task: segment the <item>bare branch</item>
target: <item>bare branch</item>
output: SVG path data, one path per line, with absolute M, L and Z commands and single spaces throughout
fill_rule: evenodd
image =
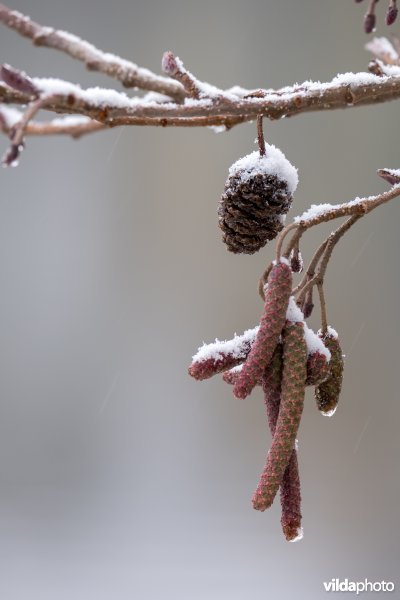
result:
M 180 101 L 185 95 L 183 87 L 170 79 L 154 74 L 150 70 L 140 67 L 134 63 L 107 52 L 98 49 L 93 45 L 70 33 L 41 25 L 33 21 L 27 16 L 0 3 L 0 22 L 21 35 L 30 39 L 37 46 L 41 46 L 59 50 L 84 63 L 89 70 L 100 72 L 118 80 L 126 87 L 133 87 L 165 94 Z

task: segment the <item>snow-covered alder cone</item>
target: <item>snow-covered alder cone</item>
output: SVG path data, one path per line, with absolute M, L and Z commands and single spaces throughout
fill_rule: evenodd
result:
M 298 184 L 297 169 L 290 163 L 279 149 L 272 145 L 265 144 L 265 155 L 256 151 L 240 159 L 230 167 L 227 181 L 218 206 L 219 225 L 223 232 L 223 240 L 230 252 L 252 254 L 258 251 L 270 240 L 274 239 L 283 228 L 286 215 L 292 203 L 292 198 Z

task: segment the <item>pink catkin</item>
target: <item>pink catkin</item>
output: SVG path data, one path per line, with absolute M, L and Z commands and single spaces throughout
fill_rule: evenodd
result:
M 282 529 L 286 539 L 290 541 L 297 537 L 301 528 L 301 501 L 300 480 L 298 466 L 297 452 L 294 447 L 288 464 L 285 470 L 280 487 L 280 495 L 282 512 L 281 521 Z M 272 435 L 274 435 L 279 413 L 281 393 L 282 367 L 282 345 L 278 344 L 270 363 L 265 372 L 262 383 L 269 425 Z
M 224 372 L 222 377 L 225 382 L 231 385 L 235 385 L 239 378 L 240 372 L 240 371 L 233 370 L 229 370 Z
M 273 267 L 268 278 L 268 286 L 266 292 L 264 311 L 260 323 L 260 327 L 253 345 L 245 362 L 239 378 L 234 387 L 234 395 L 238 398 L 243 399 L 247 397 L 261 378 L 266 367 L 270 361 L 277 344 L 285 322 L 287 308 L 292 288 L 292 274 L 290 266 L 286 263 L 280 262 Z
M 289 464 L 293 451 L 302 413 L 304 401 L 306 374 L 307 350 L 304 338 L 304 328 L 302 323 L 287 322 L 283 334 L 283 363 L 281 397 L 273 440 L 261 478 L 253 497 L 253 505 L 255 509 L 262 511 L 270 507 L 283 480 L 285 471 Z
M 245 358 L 236 358 L 231 355 L 233 354 L 222 354 L 222 356 L 217 359 L 211 358 L 201 361 L 196 361 L 192 363 L 188 370 L 189 374 L 196 380 L 203 380 L 230 369 L 242 363 Z M 250 351 L 250 345 L 249 343 L 248 351 Z

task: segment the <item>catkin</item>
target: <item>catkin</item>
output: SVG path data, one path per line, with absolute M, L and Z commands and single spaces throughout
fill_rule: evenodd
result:
M 241 399 L 246 398 L 261 378 L 266 367 L 270 361 L 277 344 L 285 322 L 287 309 L 292 288 L 292 274 L 290 266 L 285 262 L 280 262 L 273 266 L 268 278 L 268 285 L 265 296 L 265 305 L 258 332 L 249 354 L 244 364 L 238 380 L 234 387 L 234 395 Z
M 271 447 L 267 457 L 267 461 L 258 486 L 253 497 L 253 505 L 255 509 L 262 511 L 270 507 L 281 484 L 286 469 L 289 463 L 295 444 L 296 437 L 299 426 L 304 403 L 306 373 L 307 350 L 304 338 L 304 328 L 302 323 L 287 322 L 283 334 L 283 363 L 281 397 L 278 417 Z
M 342 351 L 336 333 L 333 333 L 328 330 L 326 334 L 320 336 L 324 343 L 331 353 L 331 359 L 329 364 L 330 370 L 330 375 L 325 381 L 316 387 L 315 392 L 315 396 L 318 408 L 321 413 L 325 415 L 330 416 L 334 413 L 337 407 L 342 386 L 344 364 Z

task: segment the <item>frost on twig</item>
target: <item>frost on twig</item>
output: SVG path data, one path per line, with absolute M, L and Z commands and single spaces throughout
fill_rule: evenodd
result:
M 38 79 L 5 66 L 3 70 L 3 84 L 0 84 L 0 104 L 28 104 L 38 97 L 52 96 L 41 103 L 41 109 L 58 113 L 81 115 L 103 126 L 88 122 L 78 128 L 42 127 L 26 124 L 24 133 L 38 135 L 69 133 L 75 137 L 109 127 L 133 125 L 168 127 L 209 127 L 217 131 L 226 131 L 234 126 L 263 116 L 270 119 L 278 119 L 308 112 L 375 104 L 400 98 L 400 69 L 397 59 L 399 47 L 395 39 L 392 44 L 379 37 L 368 48 L 377 56 L 372 73 L 343 73 L 324 83 L 309 81 L 275 90 L 265 89 L 247 90 L 236 84 L 226 91 L 199 80 L 183 66 L 182 61 L 170 52 L 165 53 L 162 63 L 166 76 L 158 75 L 127 60 L 102 50 L 73 34 L 41 25 L 19 12 L 0 4 L 0 22 L 29 39 L 37 46 L 44 46 L 61 51 L 82 62 L 89 68 L 117 79 L 125 86 L 157 93 L 158 97 L 129 96 L 111 89 L 92 88 L 84 90 L 77 85 L 57 79 Z
M 134 63 L 109 52 L 104 52 L 88 42 L 71 33 L 38 24 L 25 15 L 0 3 L 0 22 L 19 33 L 19 34 L 32 40 L 35 45 L 55 49 L 63 52 L 74 58 L 83 62 L 89 70 L 98 71 L 119 80 L 124 86 L 159 92 L 180 100 L 184 97 L 185 93 L 181 85 L 168 78 L 156 75 L 146 68 L 142 68 Z

